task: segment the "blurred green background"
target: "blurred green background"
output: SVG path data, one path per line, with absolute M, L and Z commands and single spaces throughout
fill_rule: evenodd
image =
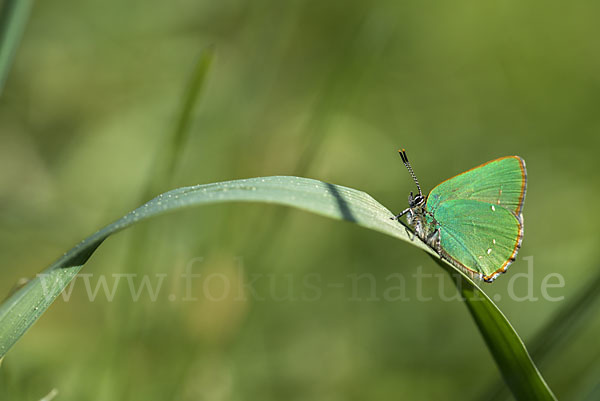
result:
M 176 1 L 57 0 L 36 2 L 0 101 L 0 294 L 7 294 L 20 277 L 33 276 L 81 239 L 162 191 L 180 186 L 265 175 L 300 175 L 364 190 L 395 213 L 404 208 L 413 185 L 395 150 L 406 147 L 422 187 L 427 190 L 446 178 L 499 156 L 518 154 L 526 160 L 529 175 L 523 246 L 510 272 L 484 288 L 496 301 L 528 345 L 552 317 L 598 274 L 598 230 L 600 96 L 599 3 L 587 1 L 398 2 L 264 0 Z M 115 275 L 138 274 L 132 282 L 138 287 L 146 273 L 153 284 L 166 275 L 155 302 L 145 291 L 135 302 L 123 277 L 111 302 L 102 292 L 91 302 L 83 279 L 76 280 L 68 303 L 60 298 L 6 357 L 0 370 L 0 399 L 38 400 L 56 387 L 59 400 L 292 400 L 485 399 L 500 375 L 464 304 L 443 299 L 455 293 L 452 283 L 427 255 L 403 242 L 347 224 L 272 205 L 234 204 L 197 208 L 152 220 L 107 240 L 83 270 L 94 288 L 101 275 L 113 284 Z M 559 399 L 579 399 L 599 393 L 600 361 L 598 313 L 587 314 L 575 333 L 553 348 L 539 367 Z M 181 151 L 171 152 L 172 138 L 198 58 L 211 46 L 215 52 Z M 543 298 L 541 283 L 550 272 L 563 275 L 565 286 L 547 291 L 557 302 Z M 384 299 L 398 273 L 406 282 L 403 299 Z M 189 265 L 199 275 L 190 288 L 197 300 L 185 300 L 186 282 L 180 277 Z M 166 180 L 156 171 L 171 157 L 176 161 L 174 172 Z M 533 257 L 533 279 L 512 277 L 525 271 Z M 421 279 L 422 290 L 413 274 L 436 275 Z M 530 289 L 537 300 L 518 300 L 525 297 Z

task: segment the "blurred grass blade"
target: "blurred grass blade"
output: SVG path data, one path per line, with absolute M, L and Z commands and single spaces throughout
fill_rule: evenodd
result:
M 201 51 L 190 78 L 186 81 L 185 90 L 181 97 L 180 104 L 177 113 L 176 124 L 166 137 L 146 178 L 144 187 L 141 192 L 141 200 L 146 200 L 152 195 L 163 191 L 170 183 L 178 161 L 182 159 L 183 150 L 189 136 L 190 128 L 196 106 L 204 88 L 206 78 L 214 56 L 214 49 L 212 45 Z M 138 232 L 132 239 L 132 243 L 127 248 L 126 260 L 128 266 L 137 266 L 141 264 L 141 255 L 149 256 L 147 252 L 139 252 L 139 250 L 148 239 L 149 231 L 145 229 Z
M 556 312 L 549 322 L 544 325 L 533 338 L 530 343 L 531 356 L 541 365 L 556 357 L 565 348 L 560 345 L 573 341 L 573 337 L 579 330 L 584 323 L 588 322 L 592 315 L 597 312 L 598 304 L 600 297 L 600 269 L 594 278 L 585 284 L 582 289 L 575 291 L 573 296 L 567 302 L 562 304 L 560 309 Z M 495 383 L 479 398 L 491 401 L 497 401 L 504 400 L 509 396 L 502 383 Z
M 447 269 L 455 279 L 455 283 L 480 331 L 506 383 L 517 400 L 554 400 L 555 398 L 527 351 L 524 344 L 506 317 L 484 292 L 470 280 L 458 280 L 456 274 Z M 442 262 L 438 259 L 434 258 L 442 268 L 446 268 L 447 264 Z
M 0 307 L 0 358 L 5 354 L 50 305 L 82 267 L 99 245 L 109 236 L 138 222 L 167 212 L 197 205 L 237 201 L 248 202 L 263 202 L 291 206 L 335 219 L 348 221 L 403 240 L 420 248 L 429 254 L 444 268 L 456 276 L 458 289 L 466 299 L 467 304 L 506 381 L 516 398 L 520 400 L 553 400 L 553 395 L 534 365 L 518 335 L 497 307 L 470 278 L 439 259 L 436 253 L 408 232 L 405 227 L 390 219 L 392 213 L 364 192 L 311 179 L 295 177 L 263 177 L 180 188 L 160 195 L 84 240 L 10 297 Z
M 214 57 L 214 48 L 211 46 L 202 51 L 197 61 L 183 96 L 175 128 L 172 134 L 167 139 L 166 145 L 168 149 L 161 149 L 160 155 L 164 155 L 164 164 L 159 167 L 162 171 L 158 172 L 162 184 L 169 181 L 175 169 L 177 163 L 189 136 L 191 122 L 193 118 L 194 111 L 202 93 L 208 73 Z M 152 181 L 157 181 L 155 177 Z
M 12 64 L 14 56 L 19 45 L 21 37 L 26 25 L 33 2 L 33 0 L 5 0 L 0 11 L 0 95 L 2 94 L 6 80 Z
M 52 401 L 58 394 L 58 390 L 55 388 L 54 388 L 45 396 L 41 399 L 38 401 Z
M 578 331 L 582 324 L 586 322 L 597 313 L 600 296 L 600 269 L 594 278 L 590 280 L 567 301 L 554 315 L 550 321 L 541 329 L 531 342 L 532 346 L 532 356 L 537 360 L 541 362 L 548 358 L 557 350 L 561 350 L 564 348 L 556 346 L 570 341 L 572 335 Z
M 488 347 L 493 356 L 506 383 L 518 400 L 551 400 L 555 398 L 550 392 L 548 387 L 528 353 L 517 351 L 526 348 L 512 326 L 497 307 L 491 302 L 487 296 L 477 288 L 469 286 L 464 287 L 459 283 L 459 290 L 466 299 L 468 309 L 479 328 Z
M 581 389 L 571 398 L 574 399 L 588 401 L 596 401 L 600 399 L 600 363 L 596 363 L 600 361 L 597 357 L 596 362 L 586 373 L 586 377 L 583 378 L 583 382 L 579 386 Z

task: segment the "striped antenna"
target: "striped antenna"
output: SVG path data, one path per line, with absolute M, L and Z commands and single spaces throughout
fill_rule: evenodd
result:
M 408 170 L 414 181 L 415 182 L 418 189 L 420 195 L 422 196 L 422 191 L 416 176 L 409 161 L 405 152 L 405 149 L 402 149 L 398 151 L 401 157 L 404 164 Z

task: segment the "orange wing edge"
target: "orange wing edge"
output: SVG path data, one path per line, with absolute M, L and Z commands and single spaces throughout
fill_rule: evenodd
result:
M 473 278 L 477 278 L 486 282 L 489 283 L 493 282 L 498 276 L 506 272 L 511 264 L 516 260 L 516 256 L 522 244 L 522 240 L 524 232 L 524 225 L 521 218 L 519 216 L 515 215 L 519 222 L 519 230 L 518 235 L 512 254 L 503 264 L 500 268 L 489 275 L 484 275 L 466 266 L 442 250 L 443 251 L 441 256 L 455 266 Z
M 520 222 L 522 219 L 522 211 L 525 197 L 527 182 L 527 174 L 526 167 L 524 159 L 519 156 L 506 156 L 494 159 L 482 164 L 465 171 L 461 173 L 451 177 L 441 182 L 431 189 L 428 194 L 427 198 L 429 198 L 429 195 L 439 186 L 447 181 L 466 173 L 484 166 L 491 163 L 501 160 L 510 158 L 514 158 L 518 160 L 521 171 L 522 180 L 521 189 L 521 193 L 519 199 L 519 206 L 514 212 L 517 216 Z

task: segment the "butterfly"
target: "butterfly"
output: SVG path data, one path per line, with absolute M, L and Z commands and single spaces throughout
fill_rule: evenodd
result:
M 506 156 L 485 163 L 446 180 L 434 187 L 426 197 L 422 194 L 421 188 L 404 149 L 399 151 L 403 162 L 417 186 L 418 194 L 409 193 L 408 200 L 409 207 L 391 219 L 399 220 L 404 214 L 408 223 L 413 229 L 416 235 L 433 249 L 443 258 L 472 277 L 491 282 L 506 271 L 515 258 L 522 242 L 524 228 L 522 212 L 526 192 L 527 178 L 525 161 L 520 156 Z

